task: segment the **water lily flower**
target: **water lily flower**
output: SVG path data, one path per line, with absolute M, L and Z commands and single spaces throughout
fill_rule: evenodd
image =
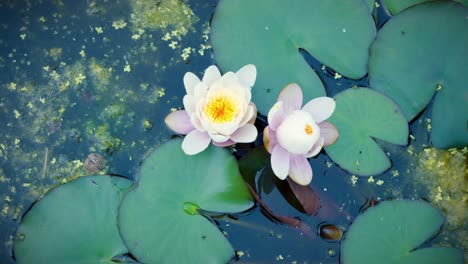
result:
M 279 178 L 283 180 L 288 176 L 297 183 L 303 185 L 307 185 L 311 182 L 313 173 L 307 158 L 316 156 L 323 147 L 334 143 L 338 137 L 338 132 L 335 126 L 325 120 L 331 116 L 335 108 L 335 103 L 334 99 L 327 97 L 319 97 L 311 100 L 301 108 L 303 97 L 301 88 L 297 84 L 293 83 L 286 86 L 279 95 L 278 100 L 268 113 L 268 121 L 269 125 L 264 129 L 264 143 L 265 147 L 271 155 L 271 164 L 274 174 Z
M 207 148 L 211 141 L 215 146 L 228 146 L 238 143 L 246 143 L 253 142 L 256 138 L 258 133 L 254 124 L 257 112 L 255 105 L 251 101 L 251 89 L 255 82 L 256 78 L 256 67 L 250 64 L 243 67 L 235 73 L 233 72 L 228 72 L 221 76 L 219 69 L 214 65 L 207 68 L 201 81 L 195 74 L 188 71 L 183 78 L 184 85 L 187 93 L 183 98 L 183 102 L 185 110 L 180 110 L 172 112 L 165 118 L 165 122 L 170 129 L 180 134 L 186 135 L 182 144 L 182 148 L 185 153 L 191 155 L 197 154 Z

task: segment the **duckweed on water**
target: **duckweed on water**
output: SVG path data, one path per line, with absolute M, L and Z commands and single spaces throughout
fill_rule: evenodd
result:
M 0 260 L 8 260 L 16 223 L 32 202 L 43 195 L 53 186 L 64 183 L 87 173 L 84 166 L 85 159 L 89 153 L 96 152 L 103 154 L 108 163 L 99 173 L 110 171 L 126 175 L 138 166 L 137 162 L 126 164 L 109 159 L 110 154 L 124 160 L 141 160 L 147 150 L 162 138 L 166 132 L 159 129 L 163 116 L 157 115 L 157 110 L 178 99 L 175 93 L 168 89 L 165 74 L 183 61 L 181 57 L 185 45 L 184 36 L 189 36 L 193 45 L 207 45 L 207 23 L 198 32 L 191 26 L 199 20 L 186 3 L 181 1 L 160 1 L 160 12 L 154 6 L 154 1 L 132 1 L 129 10 L 126 1 L 118 3 L 117 9 L 126 11 L 114 16 L 108 1 L 89 1 L 84 8 L 70 8 L 71 3 L 61 1 L 52 3 L 15 1 L 0 3 L 1 10 L 12 14 L 7 21 L 2 14 L 2 30 L 15 38 L 1 39 L 0 68 L 4 77 L 0 83 L 0 118 L 4 121 L 0 126 L 2 132 L 0 136 L 0 213 L 1 233 Z M 170 36 L 170 41 L 178 41 L 177 50 L 170 49 L 166 40 L 161 40 L 167 32 Z M 163 28 L 157 26 L 161 20 L 169 21 Z M 141 78 L 140 72 L 150 73 Z M 131 71 L 123 71 L 127 64 Z M 165 50 L 157 52 L 163 46 Z
M 199 19 L 193 12 L 187 4 L 179 0 L 160 0 L 156 1 L 142 0 L 131 0 L 130 4 L 133 10 L 131 17 L 131 21 L 133 25 L 133 30 L 136 31 L 139 29 L 144 30 L 152 30 L 161 29 L 168 32 L 172 31 L 175 36 L 185 36 L 194 23 L 198 21 Z
M 447 226 L 444 232 L 444 236 L 455 236 L 463 248 L 468 249 L 468 240 L 466 239 L 468 235 L 467 227 L 468 211 L 468 167 L 467 163 L 468 151 L 468 147 L 461 149 L 454 148 L 446 150 L 441 150 L 433 148 L 427 148 L 418 154 L 418 170 L 416 174 L 416 179 L 420 181 L 425 185 L 429 192 L 429 200 L 443 211 L 447 218 Z M 450 230 L 454 230 L 451 234 Z

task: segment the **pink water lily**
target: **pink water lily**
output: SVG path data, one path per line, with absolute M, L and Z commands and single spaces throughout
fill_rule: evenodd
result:
M 302 104 L 303 96 L 301 88 L 297 84 L 293 83 L 286 86 L 279 95 L 277 103 L 271 109 L 268 114 L 268 121 L 269 125 L 264 129 L 264 143 L 265 147 L 271 155 L 271 163 L 272 169 L 276 176 L 283 180 L 288 176 L 297 183 L 303 185 L 307 185 L 311 182 L 313 173 L 307 158 L 316 156 L 321 150 L 323 146 L 327 146 L 334 143 L 338 137 L 338 132 L 335 126 L 325 120 L 331 116 L 335 108 L 335 102 L 332 98 L 326 97 L 319 97 L 310 101 L 301 108 Z
M 183 99 L 184 109 L 172 112 L 165 118 L 165 122 L 169 128 L 178 133 L 186 135 L 182 144 L 182 148 L 185 153 L 191 155 L 196 154 L 206 149 L 212 141 L 214 145 L 221 146 L 228 146 L 238 143 L 244 143 L 253 142 L 256 138 L 258 132 L 253 124 L 255 120 L 257 112 L 255 105 L 251 101 L 251 89 L 255 82 L 256 78 L 256 67 L 250 64 L 243 67 L 235 73 L 233 72 L 228 72 L 221 76 L 219 69 L 214 65 L 207 68 L 201 81 L 194 73 L 187 72 L 183 78 L 186 94 Z

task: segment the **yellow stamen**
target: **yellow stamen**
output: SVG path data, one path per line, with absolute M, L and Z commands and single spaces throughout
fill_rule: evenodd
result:
M 312 135 L 313 131 L 312 126 L 308 124 L 307 123 L 304 129 L 307 135 Z
M 232 121 L 235 117 L 237 112 L 237 107 L 235 102 L 229 97 L 225 95 L 219 95 L 221 96 L 216 96 L 212 98 L 207 104 L 204 113 L 210 118 L 212 122 L 217 123 L 224 123 Z

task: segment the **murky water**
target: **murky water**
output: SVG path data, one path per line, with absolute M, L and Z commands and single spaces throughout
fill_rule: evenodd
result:
M 88 173 L 116 174 L 131 178 L 135 175 L 144 156 L 158 145 L 171 138 L 172 134 L 165 126 L 163 120 L 171 109 L 181 107 L 184 90 L 182 76 L 187 70 L 199 74 L 212 63 L 209 36 L 209 21 L 217 1 L 152 1 L 148 0 L 108 1 L 53 1 L 3 1 L 0 5 L 0 189 L 0 263 L 15 263 L 10 256 L 16 226 L 27 209 L 50 188 Z M 308 216 L 298 211 L 286 202 L 277 189 L 265 192 L 269 187 L 263 186 L 262 198 L 276 213 L 299 217 L 314 231 L 309 237 L 295 229 L 270 221 L 259 207 L 233 219 L 227 217 L 217 220 L 240 257 L 238 261 L 248 263 L 269 263 L 279 261 L 290 263 L 338 263 L 340 243 L 322 240 L 314 233 L 321 223 L 331 223 L 345 230 L 370 199 L 405 198 L 426 198 L 448 213 L 448 223 L 433 243 L 443 243 L 467 249 L 465 202 L 461 202 L 463 189 L 447 190 L 450 182 L 461 177 L 453 166 L 466 166 L 466 154 L 459 150 L 446 151 L 422 150 L 428 142 L 430 120 L 424 114 L 411 125 L 413 137 L 409 148 L 383 144 L 394 163 L 392 169 L 379 177 L 367 178 L 356 178 L 337 167 L 324 153 L 310 161 L 314 169 L 313 189 L 318 192 L 322 207 L 317 216 Z M 316 70 L 332 94 L 354 85 L 366 84 L 366 80 L 355 81 L 335 78 L 332 72 Z M 85 161 L 90 154 L 95 158 L 98 153 L 103 160 Z M 444 164 L 435 164 L 437 170 L 431 169 L 431 159 Z M 167 11 L 154 11 L 159 7 Z M 440 177 L 439 172 L 447 176 Z

